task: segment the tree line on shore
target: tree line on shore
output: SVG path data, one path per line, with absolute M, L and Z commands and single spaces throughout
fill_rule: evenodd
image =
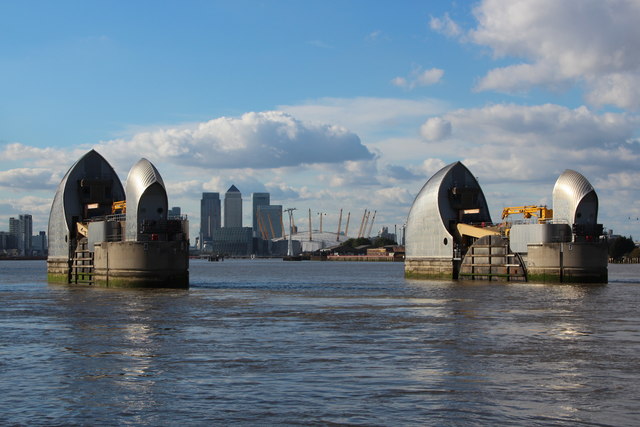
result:
M 632 259 L 640 259 L 640 248 L 636 246 L 631 236 L 628 237 L 622 236 L 616 238 L 609 241 L 609 257 L 612 261 L 617 262 L 621 262 L 625 260 Z

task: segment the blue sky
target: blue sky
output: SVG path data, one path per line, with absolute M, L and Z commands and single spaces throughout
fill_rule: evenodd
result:
M 438 1 L 322 1 L 48 2 L 42 1 L 0 2 L 0 219 L 28 212 L 34 215 L 34 229 L 45 229 L 54 189 L 70 165 L 84 152 L 95 147 L 125 179 L 129 168 L 142 156 L 156 164 L 169 188 L 170 205 L 180 205 L 192 221 L 192 237 L 198 232 L 200 195 L 204 191 L 224 191 L 234 183 L 244 195 L 247 227 L 251 191 L 270 191 L 273 202 L 304 211 L 327 212 L 324 228 L 336 226 L 340 207 L 359 218 L 365 208 L 378 211 L 375 227 L 401 225 L 419 188 L 442 166 L 460 159 L 479 177 L 496 222 L 504 205 L 551 204 L 552 185 L 564 168 L 576 169 L 589 179 L 600 196 L 600 222 L 619 233 L 640 237 L 640 171 L 640 31 L 637 27 L 640 11 L 637 2 L 620 0 L 514 1 L 489 0 L 474 2 Z

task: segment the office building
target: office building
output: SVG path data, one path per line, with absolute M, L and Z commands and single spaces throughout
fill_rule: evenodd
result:
M 47 256 L 47 240 L 45 231 L 40 231 L 39 234 L 32 236 L 32 250 L 34 255 L 41 256 Z
M 226 191 L 224 202 L 224 227 L 234 228 L 237 227 L 242 227 L 242 197 L 240 192 L 234 184 Z
M 17 248 L 20 256 L 31 255 L 32 245 L 32 215 L 28 214 L 21 214 L 18 219 L 11 217 L 9 221 L 9 233 L 14 236 L 17 242 Z
M 215 192 L 204 192 L 202 195 L 200 212 L 201 216 L 200 235 L 199 245 L 201 250 L 205 242 L 208 242 L 212 240 L 214 231 L 221 228 L 221 206 L 219 193 Z
M 262 237 L 262 235 L 259 224 L 258 209 L 261 206 L 270 206 L 270 193 L 252 193 L 252 221 L 253 237 Z
M 9 232 L 4 231 L 0 231 L 0 253 L 5 254 L 11 253 L 13 255 L 17 254 L 18 243 L 16 236 Z
M 227 256 L 246 256 L 251 254 L 253 249 L 252 240 L 252 231 L 250 227 L 228 227 L 224 227 L 214 231 L 213 238 L 211 243 L 212 253 Z

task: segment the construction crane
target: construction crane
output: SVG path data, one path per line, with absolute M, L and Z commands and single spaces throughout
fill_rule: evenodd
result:
M 123 201 L 117 201 L 113 202 L 112 207 L 112 214 L 117 214 L 119 210 L 121 214 L 125 214 L 126 212 L 126 200 L 121 200 Z
M 365 237 L 370 238 L 372 230 L 376 215 L 377 211 L 378 210 L 374 210 L 373 216 L 370 223 L 367 235 L 367 236 Z
M 350 212 L 349 210 L 347 217 L 346 225 L 344 234 L 346 239 L 347 237 L 348 239 L 348 233 L 350 218 Z
M 503 208 L 502 219 L 504 219 L 511 215 L 518 214 L 522 214 L 525 218 L 530 219 L 533 215 L 537 217 L 539 223 L 545 223 L 553 218 L 553 210 L 549 209 L 545 206 L 527 205 L 528 206 L 508 207 Z
M 361 223 L 359 229 L 357 237 L 358 238 L 364 237 L 364 233 L 366 232 L 366 225 L 368 222 L 368 216 L 370 212 L 366 209 L 365 208 L 363 215 Z

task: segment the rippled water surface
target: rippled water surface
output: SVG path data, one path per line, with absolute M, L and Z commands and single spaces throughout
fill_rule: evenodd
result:
M 180 425 L 276 424 L 431 425 L 636 425 L 640 417 L 640 265 L 610 265 L 610 284 L 601 286 L 439 282 L 404 280 L 402 264 L 228 260 L 220 263 L 200 261 L 191 262 L 191 290 L 127 290 L 47 285 L 44 261 L 0 261 L 0 424 L 32 425 Z

